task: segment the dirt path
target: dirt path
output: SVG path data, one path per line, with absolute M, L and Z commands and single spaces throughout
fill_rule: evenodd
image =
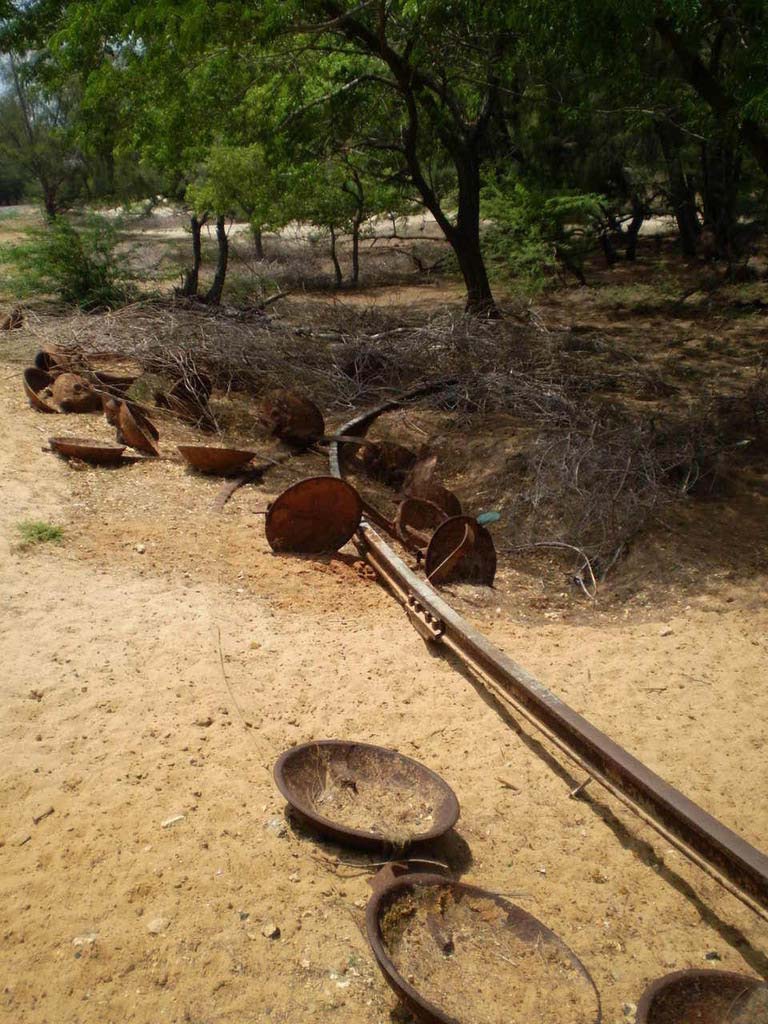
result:
M 349 555 L 321 560 L 277 559 L 267 549 L 258 512 L 270 495 L 264 488 L 240 493 L 219 517 L 208 511 L 217 486 L 165 461 L 113 471 L 75 470 L 39 450 L 52 424 L 26 407 L 14 371 L 24 360 L 0 366 L 0 559 L 0 750 L 0 929 L 3 970 L 0 1018 L 15 1024 L 300 1021 L 390 1023 L 395 1003 L 372 962 L 361 928 L 368 875 L 322 858 L 358 858 L 287 827 L 270 772 L 280 750 L 303 740 L 336 735 L 395 746 L 444 774 L 463 804 L 457 834 L 436 850 L 475 883 L 521 894 L 520 903 L 562 934 L 590 969 L 602 993 L 605 1022 L 625 1021 L 646 982 L 665 971 L 710 963 L 737 970 L 766 972 L 766 928 L 595 788 L 587 802 L 567 798 L 578 778 L 525 728 L 501 719 L 456 667 L 427 651 L 396 605 Z M 557 633 L 559 626 L 534 622 L 515 630 L 516 656 L 553 682 L 586 644 L 599 682 L 588 697 L 610 706 L 612 686 L 622 694 L 641 672 L 637 647 L 631 676 L 616 673 L 618 653 L 598 669 L 600 651 L 619 651 L 622 633 Z M 766 837 L 764 757 L 753 756 L 752 805 L 744 806 L 745 783 L 722 760 L 709 807 L 757 839 Z M 16 551 L 15 523 L 24 518 L 47 519 L 65 528 L 63 545 Z M 645 651 L 655 668 L 691 658 L 675 638 L 669 648 Z M 57 419 L 57 430 L 108 436 L 101 420 Z M 660 725 L 644 721 L 632 749 L 642 747 L 644 729 L 677 735 L 677 727 L 660 713 Z M 695 744 L 678 746 L 677 782 L 687 782 L 686 760 Z M 274 922 L 281 936 L 267 939 L 262 930 Z

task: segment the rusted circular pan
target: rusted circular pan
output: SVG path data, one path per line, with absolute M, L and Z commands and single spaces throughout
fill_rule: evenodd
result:
M 98 441 L 93 439 L 74 437 L 53 437 L 48 439 L 52 450 L 63 456 L 77 458 L 96 465 L 114 465 L 121 462 L 125 446 Z
M 178 450 L 187 463 L 193 468 L 200 472 L 218 474 L 227 474 L 242 468 L 253 459 L 256 452 L 223 447 L 196 445 L 178 445 Z
M 318 832 L 342 843 L 366 849 L 401 850 L 414 843 L 435 839 L 451 829 L 459 818 L 460 808 L 455 794 L 442 778 L 424 765 L 393 750 L 368 744 L 337 740 L 319 740 L 302 744 L 283 753 L 275 765 L 274 776 L 278 788 L 297 816 Z
M 273 550 L 279 552 L 316 553 L 337 551 L 349 541 L 360 524 L 362 513 L 362 502 L 356 490 L 346 482 L 333 477 L 323 476 L 306 479 L 288 488 L 270 505 L 266 518 L 266 537 Z
M 555 1021 L 559 1024 L 598 1024 L 602 1020 L 599 994 L 588 971 L 570 948 L 538 919 L 494 893 L 433 874 L 408 873 L 374 892 L 366 911 L 367 938 L 386 981 L 417 1019 L 426 1024 L 474 1024 L 478 1020 L 512 1024 L 534 1024 Z
M 74 364 L 72 357 L 66 353 L 51 347 L 47 346 L 37 352 L 35 356 L 35 366 L 39 369 L 47 371 L 72 371 Z
M 430 541 L 425 558 L 425 571 L 429 580 L 438 583 L 458 581 L 492 586 L 495 576 L 497 561 L 495 547 L 490 533 L 473 518 L 466 516 L 456 516 L 448 519 L 436 529 Z
M 43 398 L 41 393 L 49 389 L 53 379 L 47 372 L 36 367 L 31 367 L 24 370 L 23 377 L 24 390 L 31 406 L 39 412 L 53 414 L 58 413 L 57 409 Z
M 395 520 L 395 530 L 399 538 L 408 546 L 426 547 L 434 531 L 448 518 L 445 512 L 438 506 L 431 502 L 415 498 L 406 498 L 399 504 Z
M 381 441 L 368 443 L 360 447 L 358 457 L 359 461 L 364 471 L 373 478 L 379 480 L 392 487 L 400 487 L 419 457 L 410 449 L 394 442 Z
M 75 413 L 86 413 L 101 410 L 102 406 L 101 396 L 95 391 L 84 378 L 76 374 L 65 372 L 58 375 L 51 386 L 54 401 L 58 405 L 62 412 Z
M 137 376 L 117 375 L 108 373 L 101 371 L 96 371 L 92 374 L 100 387 L 111 394 L 119 396 L 124 395 L 137 380 Z
M 265 395 L 260 403 L 258 419 L 271 435 L 292 444 L 308 445 L 325 434 L 325 426 L 323 415 L 317 406 L 304 396 L 286 389 L 277 389 Z
M 646 988 L 638 1004 L 636 1018 L 637 1024 L 764 1024 L 768 1019 L 768 986 L 758 978 L 727 971 L 693 969 L 675 972 L 659 978 Z
M 154 425 L 136 408 L 131 409 L 126 402 L 121 402 L 118 412 L 118 440 L 139 451 L 152 456 L 159 456 L 159 450 L 156 443 L 159 438 L 159 433 Z

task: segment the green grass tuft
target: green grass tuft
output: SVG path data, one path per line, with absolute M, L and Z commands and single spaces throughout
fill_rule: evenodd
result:
M 24 548 L 43 543 L 61 543 L 65 534 L 61 527 L 41 521 L 25 520 L 17 523 L 17 529 L 21 537 L 20 547 Z

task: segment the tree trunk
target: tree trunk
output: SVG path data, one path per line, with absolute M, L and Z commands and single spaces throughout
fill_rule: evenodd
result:
M 352 231 L 352 261 L 351 284 L 356 288 L 359 282 L 359 273 L 360 269 L 359 262 L 359 252 L 361 221 L 361 217 L 359 211 L 353 220 Z
M 208 215 L 204 214 L 200 219 L 194 213 L 190 219 L 192 238 L 193 261 L 191 266 L 185 273 L 182 285 L 178 293 L 184 297 L 195 297 L 198 293 L 200 268 L 202 263 L 202 252 L 201 235 L 202 229 L 207 220 Z
M 212 305 L 220 305 L 228 267 L 229 245 L 226 227 L 226 217 L 218 216 L 216 222 L 216 233 L 218 249 L 217 265 L 213 282 L 205 297 L 205 302 Z
M 466 151 L 454 155 L 459 180 L 458 211 L 455 228 L 446 236 L 456 255 L 467 290 L 465 313 L 493 319 L 501 316 L 492 293 L 480 241 L 480 184 L 479 163 L 476 153 Z
M 634 262 L 636 258 L 637 244 L 639 232 L 645 219 L 645 209 L 637 194 L 632 194 L 632 218 L 626 232 L 626 238 L 625 257 L 627 261 Z
M 718 258 L 731 260 L 736 254 L 737 199 L 740 165 L 740 160 L 735 141 L 728 132 L 702 144 L 703 195 L 705 220 L 714 235 L 715 254 Z
M 43 184 L 43 199 L 45 215 L 48 221 L 53 221 L 57 217 L 58 209 L 57 195 L 54 187 Z
M 262 230 L 260 226 L 251 225 L 251 229 L 253 241 L 254 255 L 256 260 L 261 261 L 265 259 L 265 255 L 263 241 Z
M 338 258 L 336 244 L 336 233 L 333 226 L 329 226 L 330 238 L 330 253 L 334 268 L 335 285 L 338 289 L 342 286 L 343 278 L 341 267 Z
M 600 241 L 608 268 L 613 267 L 619 259 L 608 228 L 600 233 Z
M 681 142 L 679 130 L 667 122 L 658 121 L 656 125 L 656 131 L 659 139 L 667 170 L 672 208 L 678 227 L 682 251 L 686 257 L 695 257 L 697 248 L 697 242 L 701 229 L 696 209 L 695 190 L 691 181 L 685 172 L 680 154 Z

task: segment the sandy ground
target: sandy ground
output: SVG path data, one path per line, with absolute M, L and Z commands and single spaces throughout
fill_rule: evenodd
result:
M 523 723 L 501 715 L 454 663 L 425 647 L 394 602 L 347 552 L 327 559 L 277 558 L 267 548 L 258 512 L 290 475 L 238 493 L 222 515 L 209 510 L 219 485 L 189 474 L 173 457 L 172 432 L 163 434 L 164 460 L 113 470 L 76 470 L 41 450 L 54 420 L 30 411 L 20 389 L 24 339 L 0 352 L 0 559 L 0 750 L 0 923 L 2 975 L 0 1018 L 15 1024 L 306 1021 L 387 1023 L 403 1019 L 373 962 L 361 928 L 370 874 L 369 859 L 317 841 L 289 824 L 270 772 L 279 751 L 302 740 L 333 736 L 381 743 L 415 756 L 441 773 L 457 792 L 463 811 L 454 835 L 432 849 L 466 879 L 515 897 L 567 941 L 596 978 L 607 1024 L 630 1020 L 643 986 L 661 973 L 690 966 L 715 966 L 768 976 L 768 927 L 594 786 L 581 801 L 567 795 L 582 777 Z M 529 605 L 498 616 L 494 607 L 477 610 L 490 634 L 559 694 L 753 842 L 768 846 L 765 723 L 768 631 L 763 579 L 746 585 L 723 581 L 714 598 L 658 607 L 652 603 L 563 622 Z M 19 552 L 15 523 L 32 517 L 63 525 L 64 543 Z M 99 417 L 58 418 L 55 432 L 110 436 Z

